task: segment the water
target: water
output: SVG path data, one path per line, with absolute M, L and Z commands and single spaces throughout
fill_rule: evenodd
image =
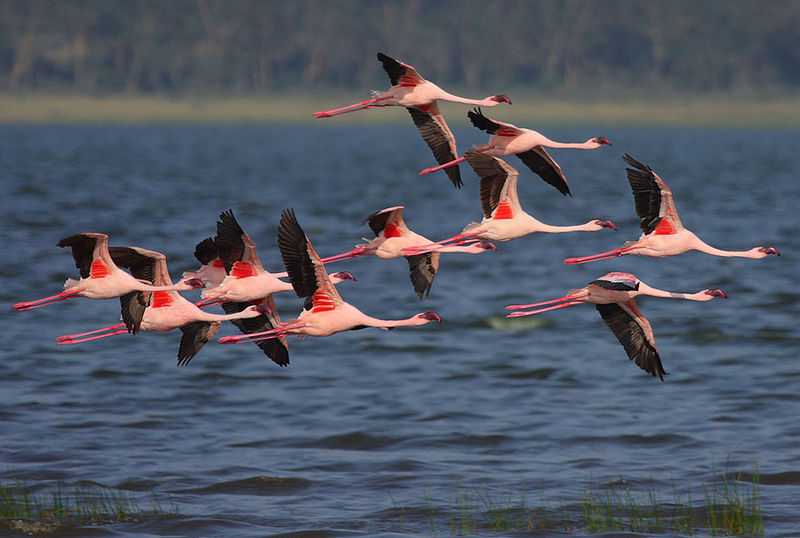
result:
M 230 207 L 256 244 L 267 269 L 282 271 L 274 236 L 281 209 L 292 206 L 318 252 L 324 256 L 348 250 L 370 231 L 360 223 L 371 211 L 402 204 L 409 227 L 433 239 L 452 235 L 480 215 L 476 176 L 462 165 L 465 188 L 457 192 L 442 173 L 420 178 L 415 173 L 433 161 L 412 127 L 344 126 L 331 122 L 318 126 L 0 126 L 1 226 L 6 263 L 0 264 L 3 338 L 0 342 L 0 477 L 45 489 L 84 480 L 139 495 L 146 509 L 151 492 L 178 505 L 179 514 L 93 527 L 92 535 L 263 535 L 301 531 L 319 536 L 447 533 L 459 492 L 485 492 L 498 503 L 507 498 L 573 521 L 573 534 L 581 534 L 579 501 L 588 481 L 653 484 L 668 505 L 674 486 L 700 488 L 724 468 L 749 473 L 757 463 L 765 529 L 770 536 L 791 536 L 800 528 L 796 512 L 800 402 L 797 202 L 800 198 L 797 131 L 582 128 L 542 128 L 553 138 L 576 141 L 603 134 L 615 144 L 595 151 L 554 150 L 575 196 L 567 199 L 522 168 L 519 189 L 523 207 L 546 223 L 574 224 L 601 217 L 614 219 L 620 231 L 528 236 L 478 256 L 445 254 L 428 301 L 421 305 L 410 286 L 406 262 L 365 257 L 332 266 L 354 272 L 359 281 L 338 286 L 343 297 L 369 314 L 400 319 L 425 310 L 437 310 L 446 322 L 388 332 L 370 329 L 320 339 L 290 340 L 291 367 L 279 369 L 253 345 L 223 346 L 211 341 L 185 369 L 174 366 L 180 333 L 125 335 L 74 346 L 56 347 L 55 337 L 111 324 L 119 317 L 119 302 L 79 299 L 26 312 L 13 312 L 11 304 L 59 292 L 66 278 L 77 274 L 69 253 L 54 246 L 62 236 L 91 231 L 108 233 L 113 245 L 137 245 L 165 253 L 174 277 L 199 266 L 192 256 L 195 243 L 213 234 L 218 212 Z M 721 287 L 731 298 L 704 303 L 643 298 L 638 303 L 652 325 L 668 376 L 663 384 L 632 365 L 593 307 L 581 306 L 510 324 L 504 317 L 504 305 L 555 298 L 610 271 L 630 271 L 652 286 L 679 292 Z M 608 250 L 640 235 L 621 156 L 625 152 L 652 166 L 672 188 L 684 224 L 713 246 L 734 250 L 774 244 L 783 255 L 762 260 L 723 259 L 694 252 L 662 260 L 630 257 L 577 266 L 564 266 L 562 259 Z M 282 317 L 291 318 L 301 308 L 298 298 L 285 294 L 277 298 Z M 485 141 L 482 133 L 455 129 L 462 148 Z M 218 335 L 238 333 L 227 324 Z

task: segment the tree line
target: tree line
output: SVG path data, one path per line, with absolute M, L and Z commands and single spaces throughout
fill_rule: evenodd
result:
M 727 92 L 796 91 L 800 86 L 800 0 L 600 0 L 280 0 L 0 0 L 0 90 L 15 92 L 34 90 L 88 93 L 155 93 L 208 95 L 264 93 L 297 90 L 317 91 L 335 88 L 386 88 L 387 80 L 374 56 L 379 51 L 416 66 L 422 75 L 448 87 L 508 89 L 525 87 L 552 93 L 570 91 L 580 95 L 629 89 L 650 92 L 710 91 Z

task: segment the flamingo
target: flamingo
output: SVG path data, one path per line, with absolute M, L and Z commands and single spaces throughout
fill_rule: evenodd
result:
M 272 274 L 264 269 L 258 257 L 254 243 L 241 227 L 230 209 L 221 213 L 217 226 L 217 234 L 214 241 L 217 256 L 228 275 L 217 286 L 205 289 L 201 295 L 200 306 L 226 302 L 251 302 L 267 297 L 275 293 L 293 290 L 291 283 L 279 279 L 288 275 L 284 273 Z M 335 274 L 336 282 L 355 279 L 351 273 L 344 271 Z
M 643 233 L 638 240 L 625 242 L 621 248 L 589 256 L 569 258 L 563 261 L 568 264 L 579 264 L 626 255 L 637 255 L 655 257 L 664 257 L 677 255 L 694 250 L 721 257 L 742 257 L 756 259 L 763 258 L 771 254 L 781 255 L 773 246 L 755 247 L 746 251 L 727 251 L 718 249 L 707 244 L 701 240 L 692 232 L 684 228 L 679 218 L 675 207 L 671 190 L 664 182 L 650 167 L 639 162 L 626 153 L 623 157 L 624 161 L 636 169 L 626 168 L 628 178 L 633 194 L 637 213 Z
M 142 330 L 158 332 L 169 332 L 179 327 L 183 333 L 178 352 L 178 366 L 187 365 L 196 354 L 218 331 L 222 321 L 261 317 L 265 317 L 269 312 L 266 304 L 262 303 L 246 307 L 241 311 L 223 315 L 206 312 L 181 296 L 177 291 L 168 289 L 172 284 L 167 268 L 166 259 L 163 254 L 136 247 L 128 247 L 125 257 L 131 265 L 151 265 L 155 282 L 159 283 L 159 289 L 155 291 L 148 290 L 143 292 L 147 301 L 141 325 Z M 58 345 L 70 345 L 126 333 L 123 322 L 103 328 L 77 334 L 65 335 L 57 338 Z M 288 354 L 284 363 L 288 364 Z
M 491 135 L 488 144 L 475 146 L 477 151 L 497 156 L 517 155 L 530 170 L 540 176 L 544 181 L 553 186 L 564 195 L 571 195 L 566 179 L 561 169 L 544 148 L 567 148 L 591 150 L 606 145 L 613 145 L 606 137 L 593 137 L 582 143 L 565 143 L 553 141 L 536 131 L 529 129 L 517 127 L 509 123 L 500 122 L 486 117 L 479 108 L 467 113 L 469 118 L 475 127 L 484 131 Z M 446 170 L 466 160 L 466 156 L 461 157 L 421 171 L 420 176 L 442 169 Z
M 560 233 L 578 231 L 596 231 L 606 228 L 616 230 L 614 223 L 607 219 L 596 219 L 580 225 L 568 226 L 555 226 L 542 223 L 522 210 L 517 194 L 518 171 L 501 159 L 477 151 L 469 150 L 466 154 L 465 158 L 481 180 L 480 189 L 480 197 L 483 210 L 483 218 L 481 222 L 468 224 L 459 235 L 420 247 L 411 247 L 418 252 L 441 250 L 446 243 L 460 243 L 479 239 L 499 241 L 509 241 L 535 232 Z
M 355 307 L 343 301 L 328 275 L 323 263 L 318 256 L 299 224 L 292 209 L 283 210 L 278 231 L 278 245 L 297 296 L 306 298 L 303 311 L 298 319 L 282 323 L 274 329 L 258 333 L 224 337 L 219 339 L 219 343 L 230 344 L 279 337 L 290 334 L 323 337 L 344 331 L 372 327 L 387 329 L 403 326 L 419 326 L 433 321 L 442 322 L 441 317 L 435 312 L 423 312 L 406 319 L 396 320 L 384 320 L 366 315 Z
M 392 86 L 389 90 L 382 92 L 375 91 L 372 98 L 352 105 L 325 111 L 316 112 L 312 115 L 317 118 L 329 117 L 359 110 L 388 106 L 404 106 L 409 112 L 421 135 L 439 163 L 447 163 L 456 158 L 457 154 L 455 139 L 438 108 L 438 100 L 489 107 L 494 107 L 501 103 L 512 103 L 506 95 L 495 95 L 480 99 L 465 98 L 447 92 L 433 83 L 420 76 L 414 67 L 395 60 L 379 52 L 377 57 L 389 77 Z M 455 187 L 460 188 L 462 184 L 458 167 L 447 169 L 446 173 Z
M 117 297 L 121 298 L 123 318 L 129 331 L 134 332 L 138 330 L 143 307 L 139 308 L 130 293 L 140 291 L 163 291 L 172 290 L 183 291 L 201 287 L 200 281 L 190 279 L 183 283 L 175 285 L 170 282 L 165 285 L 153 285 L 152 280 L 152 273 L 134 276 L 120 269 L 113 259 L 119 253 L 126 252 L 126 248 L 112 248 L 113 256 L 109 249 L 107 235 L 100 233 L 83 233 L 63 238 L 56 245 L 60 247 L 71 247 L 73 257 L 81 276 L 80 281 L 70 278 L 65 282 L 64 291 L 59 294 L 32 301 L 16 303 L 12 306 L 18 311 L 36 308 L 57 302 L 69 300 L 80 296 L 92 299 L 105 299 Z
M 552 300 L 529 304 L 508 305 L 506 310 L 515 310 L 506 317 L 515 317 L 526 316 L 585 303 L 594 303 L 602 318 L 623 346 L 630 360 L 634 360 L 637 366 L 654 377 L 658 376 L 662 382 L 666 373 L 663 368 L 650 324 L 637 307 L 634 297 L 640 295 L 701 301 L 709 301 L 716 297 L 727 298 L 721 289 L 705 289 L 692 294 L 663 291 L 649 286 L 630 273 L 611 272 L 597 279 L 584 288 L 572 290 L 565 296 Z M 544 305 L 553 305 L 533 310 L 524 310 Z
M 489 250 L 496 250 L 495 245 L 488 241 L 484 241 L 469 245 L 456 245 L 445 247 L 434 253 L 418 253 L 407 249 L 411 247 L 431 244 L 430 240 L 410 230 L 404 221 L 402 214 L 405 206 L 393 206 L 373 213 L 366 217 L 362 224 L 367 222 L 376 236 L 365 244 L 357 245 L 355 249 L 338 255 L 322 259 L 323 264 L 364 255 L 374 255 L 383 259 L 405 257 L 409 264 L 411 281 L 415 291 L 421 300 L 428 297 L 435 274 L 438 270 L 440 252 L 459 252 L 473 254 L 479 254 Z

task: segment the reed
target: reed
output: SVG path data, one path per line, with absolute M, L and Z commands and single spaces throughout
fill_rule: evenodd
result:
M 142 509 L 133 493 L 104 487 L 99 485 L 83 485 L 76 483 L 69 489 L 59 482 L 50 492 L 35 492 L 32 486 L 17 482 L 11 484 L 0 481 L 0 520 L 25 520 L 32 524 L 65 522 L 80 523 L 106 523 L 135 520 L 167 513 L 162 507 L 161 502 L 153 492 L 150 511 Z M 172 513 L 177 513 L 177 506 L 170 500 Z

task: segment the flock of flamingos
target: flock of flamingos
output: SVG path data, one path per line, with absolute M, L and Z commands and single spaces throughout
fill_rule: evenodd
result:
M 508 241 L 536 232 L 554 233 L 616 229 L 610 220 L 598 219 L 574 226 L 551 226 L 537 220 L 522 209 L 517 194 L 518 171 L 498 156 L 516 155 L 533 172 L 566 196 L 570 192 L 564 173 L 544 148 L 596 149 L 611 142 L 598 136 L 581 143 L 557 143 L 537 132 L 487 118 L 480 109 L 511 102 L 505 94 L 470 100 L 449 93 L 423 78 L 410 66 L 378 53 L 378 57 L 393 87 L 356 104 L 313 114 L 317 119 L 376 107 L 405 106 L 439 165 L 422 171 L 421 175 L 443 169 L 455 187 L 462 185 L 458 164 L 466 161 L 479 177 L 483 220 L 466 225 L 459 235 L 435 242 L 411 231 L 402 219 L 403 206 L 386 208 L 365 218 L 376 237 L 345 253 L 320 259 L 290 208 L 282 212 L 276 240 L 287 272 L 270 274 L 260 263 L 254 244 L 228 209 L 219 216 L 216 236 L 199 242 L 194 254 L 203 266 L 173 284 L 163 254 L 137 247 L 109 247 L 106 234 L 84 233 L 64 238 L 56 245 L 70 248 L 81 278 L 66 280 L 63 293 L 13 306 L 17 310 L 26 310 L 82 296 L 92 299 L 120 298 L 122 309 L 121 322 L 98 330 L 58 337 L 58 345 L 76 344 L 127 332 L 182 330 L 177 364 L 184 365 L 215 335 L 223 321 L 230 320 L 244 334 L 219 338 L 220 344 L 254 342 L 279 366 L 289 365 L 287 335 L 328 336 L 341 331 L 371 327 L 385 329 L 443 321 L 436 312 L 424 312 L 402 320 L 384 320 L 369 316 L 343 300 L 334 284 L 355 278 L 348 271 L 328 274 L 325 264 L 364 255 L 392 258 L 404 257 L 409 262 L 412 287 L 421 300 L 428 296 L 442 252 L 479 253 L 496 249 L 492 241 Z M 508 305 L 508 317 L 526 316 L 585 303 L 594 303 L 600 315 L 638 367 L 663 381 L 664 372 L 651 327 L 634 302 L 637 295 L 704 301 L 726 296 L 720 289 L 706 289 L 693 293 L 675 293 L 652 288 L 629 273 L 612 272 L 559 298 L 537 303 Z M 625 154 L 624 161 L 643 235 L 609 252 L 563 260 L 572 265 L 626 255 L 667 257 L 694 250 L 725 257 L 762 258 L 780 253 L 771 245 L 743 251 L 725 251 L 709 246 L 681 224 L 670 189 L 650 167 Z M 489 141 L 459 157 L 454 138 L 437 107 L 438 100 L 474 105 L 467 115 L 474 126 L 490 135 Z M 281 322 L 271 294 L 292 290 L 306 301 L 298 318 Z M 202 288 L 201 300 L 193 304 L 178 292 Z M 220 304 L 226 314 L 213 314 L 202 308 Z

